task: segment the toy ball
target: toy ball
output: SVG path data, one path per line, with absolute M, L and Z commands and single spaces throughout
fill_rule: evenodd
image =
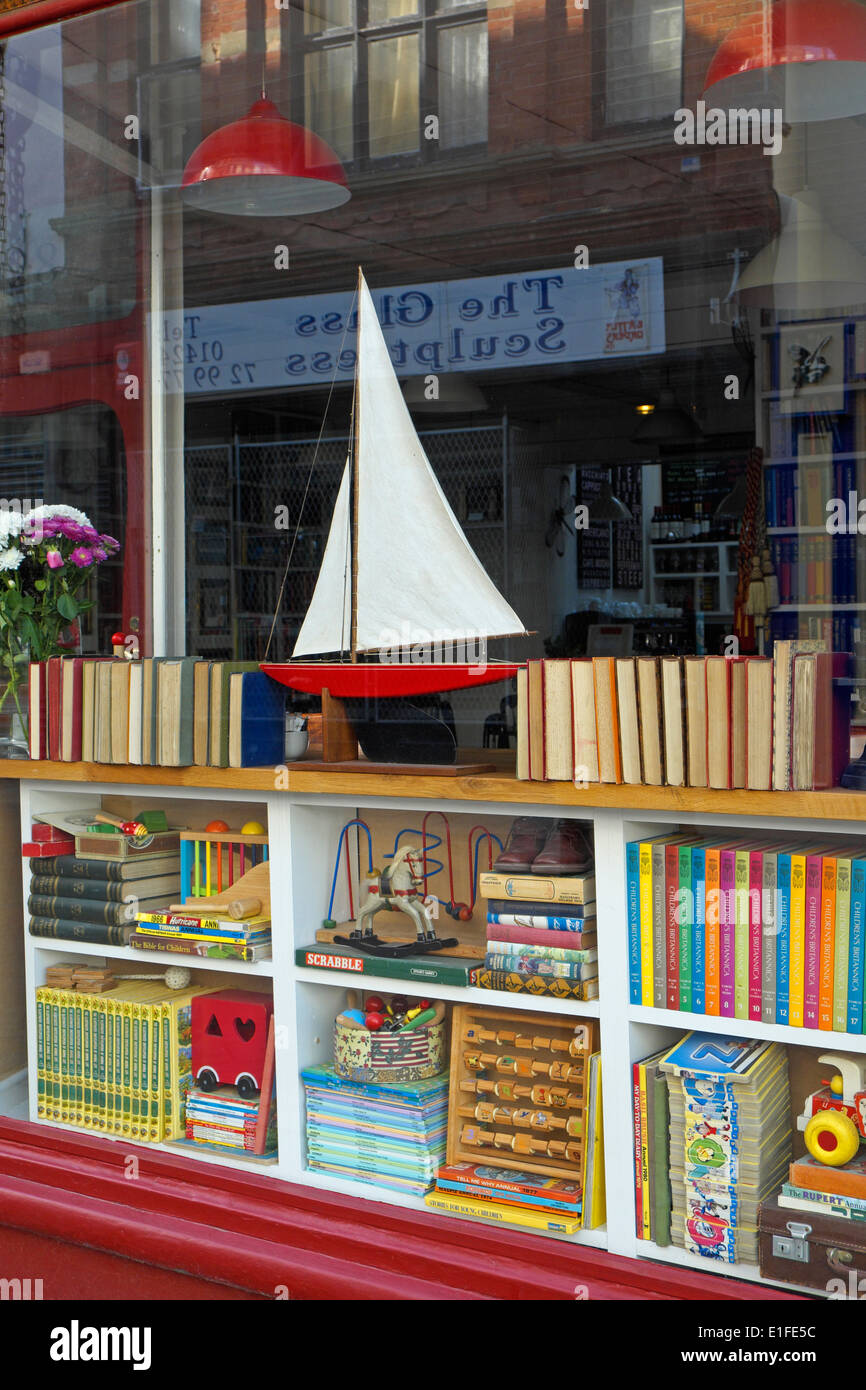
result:
M 430 1001 L 426 999 L 421 999 L 418 1006 L 421 1011 L 425 1010 L 431 1007 Z
M 257 821 L 252 820 L 247 822 L 242 826 L 241 833 L 247 835 L 261 835 L 265 833 L 263 825 Z
M 365 1024 L 365 1016 L 361 1010 L 351 1008 L 344 1011 L 344 1016 L 349 1019 L 360 1024 Z
M 185 989 L 190 983 L 192 977 L 190 969 L 174 966 L 167 969 L 165 973 L 165 982 L 168 988 L 175 990 Z
M 371 1012 L 366 1015 L 365 1020 L 365 1025 L 367 1029 L 374 1032 L 378 1031 L 382 1028 L 384 1021 L 383 1015 L 378 1012 Z
M 381 1014 L 385 1012 L 385 1006 L 381 997 L 375 994 L 371 994 L 366 1001 L 367 1012 Z
M 218 833 L 223 833 L 229 830 L 227 823 L 219 819 L 215 819 L 207 824 L 205 828 L 205 832 Z
M 830 1090 L 833 1095 L 841 1095 L 843 1091 L 843 1080 L 840 1074 L 835 1074 L 830 1081 Z

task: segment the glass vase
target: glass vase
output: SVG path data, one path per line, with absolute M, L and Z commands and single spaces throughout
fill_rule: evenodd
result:
M 29 672 L 30 654 L 29 645 L 18 642 L 14 637 L 8 635 L 0 651 L 0 758 L 29 759 Z

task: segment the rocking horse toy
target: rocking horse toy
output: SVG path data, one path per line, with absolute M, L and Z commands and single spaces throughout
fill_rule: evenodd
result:
M 397 851 L 388 866 L 381 871 L 372 870 L 366 874 L 366 896 L 360 908 L 355 926 L 348 936 L 334 936 L 334 943 L 384 957 L 395 957 L 420 954 L 455 947 L 457 938 L 441 939 L 437 937 L 435 927 L 424 897 L 425 884 L 421 851 L 408 844 Z M 416 940 L 405 943 L 383 942 L 373 931 L 373 919 L 380 910 L 400 911 L 408 916 L 416 927 Z

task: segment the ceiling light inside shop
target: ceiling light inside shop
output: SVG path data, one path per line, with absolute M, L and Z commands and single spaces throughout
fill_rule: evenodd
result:
M 658 443 L 693 439 L 702 433 L 692 416 L 679 406 L 673 389 L 667 386 L 660 390 L 658 400 L 649 414 L 645 414 L 638 422 L 631 438 L 634 443 Z
M 739 278 L 737 290 L 741 304 L 785 310 L 827 310 L 831 308 L 866 303 L 866 259 L 848 242 L 832 231 L 822 215 L 820 201 L 816 194 L 807 190 L 790 197 L 778 194 L 783 225 L 780 233 L 753 258 Z

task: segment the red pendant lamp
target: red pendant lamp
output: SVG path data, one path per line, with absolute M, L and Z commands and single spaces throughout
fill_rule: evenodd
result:
M 866 6 L 852 0 L 765 0 L 754 16 L 729 32 L 714 56 L 706 76 L 703 98 L 715 107 L 768 107 L 781 110 L 787 122 L 821 121 L 862 114 L 866 109 Z
M 343 167 L 333 150 L 313 132 L 284 118 L 274 104 L 263 95 L 242 119 L 217 129 L 198 145 L 185 167 L 181 188 L 184 200 L 191 206 L 208 212 L 261 217 L 304 215 L 340 206 L 351 197 Z

